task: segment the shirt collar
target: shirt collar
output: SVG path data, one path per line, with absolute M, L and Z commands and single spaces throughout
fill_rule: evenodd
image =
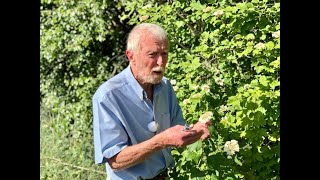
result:
M 138 82 L 134 77 L 131 70 L 130 65 L 130 63 L 127 68 L 125 70 L 125 74 L 127 81 L 132 87 L 134 91 L 142 101 L 145 98 L 143 97 L 147 97 L 147 95 L 143 88 L 141 86 Z M 160 81 L 160 83 L 154 85 L 154 93 L 153 91 L 154 96 L 158 94 L 159 93 L 161 88 L 162 88 L 164 82 L 162 81 Z

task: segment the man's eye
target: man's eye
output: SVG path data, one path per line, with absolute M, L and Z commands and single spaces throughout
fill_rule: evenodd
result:
M 167 53 L 162 53 L 162 56 L 167 56 L 169 54 Z

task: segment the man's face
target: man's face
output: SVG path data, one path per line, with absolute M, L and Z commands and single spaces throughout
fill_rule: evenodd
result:
M 137 51 L 133 53 L 132 60 L 131 62 L 134 67 L 136 71 L 135 75 L 138 81 L 143 84 L 147 83 L 154 84 L 159 83 L 164 75 L 166 64 L 168 60 L 168 45 L 166 41 L 162 41 L 157 38 L 156 38 L 151 35 L 147 35 L 142 36 L 140 40 L 140 44 Z

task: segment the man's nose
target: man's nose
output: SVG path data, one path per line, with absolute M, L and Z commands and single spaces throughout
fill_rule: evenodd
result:
M 166 59 L 164 59 L 166 58 L 161 55 L 159 55 L 157 59 L 157 64 L 159 65 L 163 65 L 164 64 Z

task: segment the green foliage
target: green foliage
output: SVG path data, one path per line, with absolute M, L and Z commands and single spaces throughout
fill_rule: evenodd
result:
M 40 131 L 41 134 L 40 139 L 40 179 L 97 179 L 105 180 L 106 175 L 104 166 L 97 166 L 92 162 L 93 154 L 93 149 L 87 147 L 92 147 L 93 145 L 92 141 L 90 141 L 91 137 L 86 137 L 85 145 L 74 145 L 75 142 L 73 138 L 60 138 L 56 133 L 53 128 L 50 128 L 52 125 L 51 121 L 55 118 L 46 110 L 41 108 L 40 124 L 41 122 Z
M 244 2 L 236 1 L 177 1 L 162 3 L 155 1 L 148 1 L 140 0 L 127 2 L 125 11 L 122 15 L 121 20 L 130 19 L 128 23 L 134 25 L 143 22 L 157 23 L 166 29 L 169 35 L 170 43 L 169 65 L 166 72 L 166 77 L 177 81 L 174 87 L 185 117 L 188 123 L 196 123 L 201 115 L 208 111 L 213 112 L 213 124 L 211 128 L 211 137 L 208 141 L 198 142 L 183 149 L 177 149 L 173 151 L 177 166 L 171 171 L 171 177 L 185 179 L 264 179 L 279 178 L 280 144 L 280 114 L 279 110 L 280 82 L 280 38 L 273 34 L 280 30 L 280 2 L 267 0 L 261 1 L 248 1 Z M 229 157 L 223 149 L 225 142 L 234 139 L 239 142 L 240 152 Z M 228 106 L 226 111 L 221 111 L 221 106 Z
M 64 134 L 60 137 L 71 137 L 78 141 L 83 137 L 88 135 L 92 135 L 92 117 L 91 102 L 92 94 L 101 83 L 123 69 L 127 62 L 124 55 L 123 49 L 125 45 L 124 33 L 130 27 L 124 23 L 121 23 L 117 15 L 122 11 L 121 6 L 119 6 L 112 1 L 68 1 L 58 0 L 54 1 L 46 0 L 41 1 L 40 32 L 40 83 L 41 101 L 42 105 L 51 110 L 56 117 L 52 126 L 59 135 Z
M 40 13 L 40 94 L 41 104 L 53 117 L 47 126 L 54 132 L 50 134 L 61 140 L 68 139 L 69 143 L 62 141 L 56 145 L 72 150 L 73 156 L 79 155 L 83 158 L 77 158 L 76 164 L 82 162 L 87 165 L 88 161 L 93 164 L 93 147 L 92 114 L 91 100 L 94 92 L 100 84 L 123 69 L 128 64 L 123 50 L 126 42 L 125 35 L 131 27 L 125 22 L 120 22 L 118 16 L 123 9 L 119 1 L 94 1 L 82 0 L 76 1 L 54 0 L 41 0 Z M 84 179 L 73 175 L 68 176 L 63 174 L 70 171 L 65 171 L 62 173 L 52 172 L 50 176 L 45 174 L 44 178 L 55 179 L 73 179 L 77 178 Z M 65 156 L 60 158 L 67 160 L 69 150 L 63 150 L 59 147 L 56 151 L 60 150 Z M 65 166 L 58 166 L 59 169 Z M 56 150 L 52 147 L 52 151 Z

